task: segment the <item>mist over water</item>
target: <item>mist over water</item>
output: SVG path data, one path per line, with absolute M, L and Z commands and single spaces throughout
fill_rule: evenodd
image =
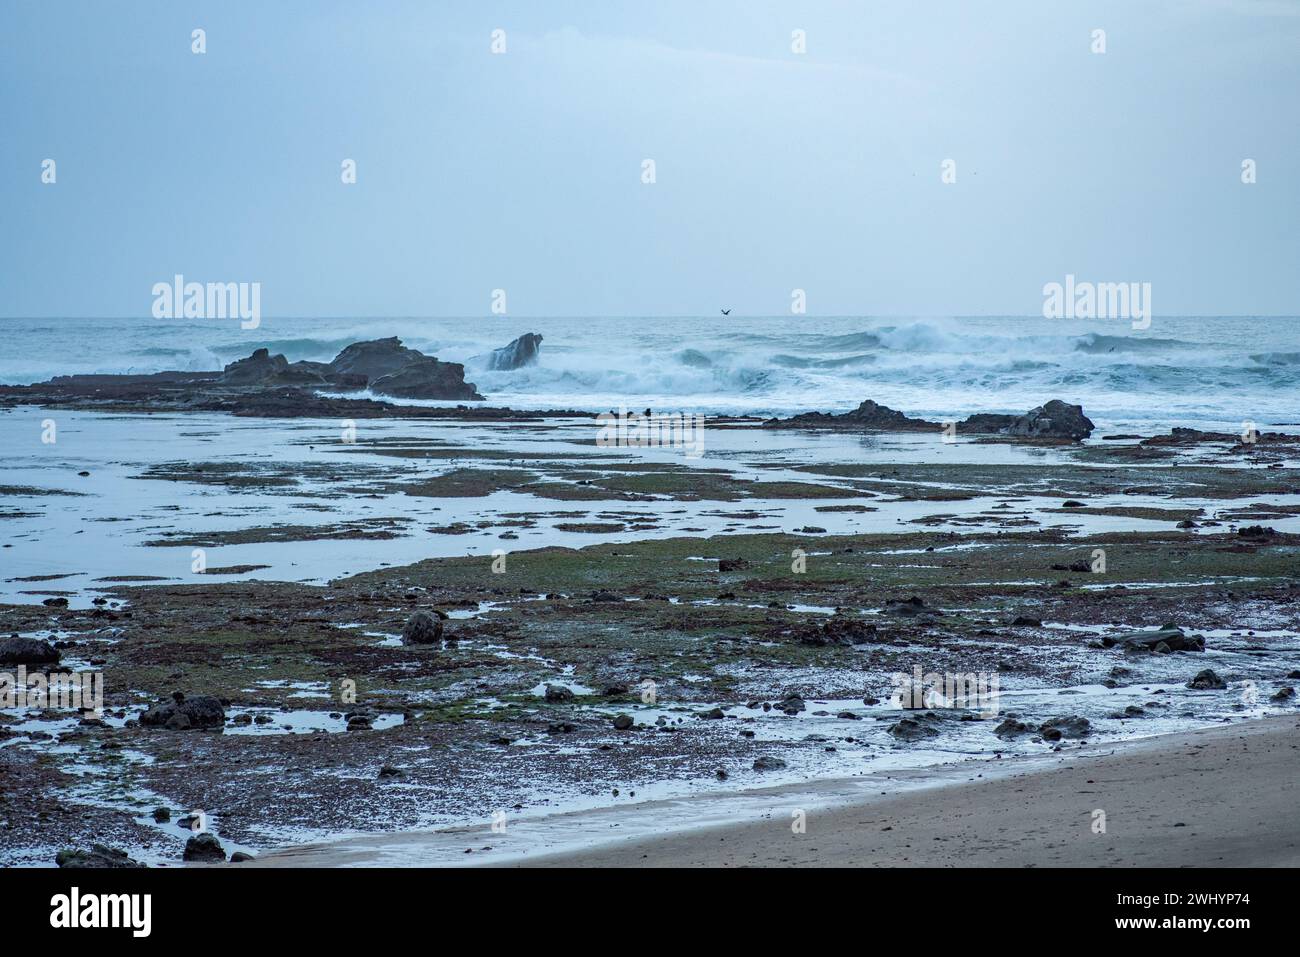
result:
M 261 347 L 295 360 L 329 361 L 351 341 L 397 335 L 408 346 L 466 366 L 466 375 L 493 404 L 525 408 L 568 408 L 597 411 L 621 407 L 783 416 L 809 410 L 844 411 L 869 398 L 913 415 L 941 418 L 980 411 L 1019 412 L 1055 397 L 1079 403 L 1100 426 L 1162 428 L 1179 425 L 1236 429 L 1247 419 L 1262 428 L 1300 424 L 1300 319 L 1292 317 L 1156 317 L 1148 330 L 1134 332 L 1126 321 L 1076 321 L 1021 317 L 979 318 L 733 317 L 264 319 L 259 330 L 243 330 L 231 320 L 1 319 L 0 384 L 25 384 L 64 374 L 214 370 Z M 481 357 L 527 331 L 544 335 L 539 364 L 510 372 L 487 371 Z

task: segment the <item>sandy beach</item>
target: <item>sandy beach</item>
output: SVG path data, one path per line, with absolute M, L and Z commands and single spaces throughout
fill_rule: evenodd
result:
M 635 866 L 682 867 L 788 866 L 863 867 L 1288 867 L 1300 865 L 1300 725 L 1292 718 L 1274 718 L 1240 725 L 1157 738 L 1069 760 L 1032 759 L 1009 776 L 951 784 L 809 814 L 806 834 L 793 835 L 788 817 L 677 834 L 569 854 L 556 854 L 525 862 L 533 866 Z M 1105 810 L 1106 833 L 1093 832 L 1094 811 Z
M 460 865 L 546 867 L 1268 867 L 1300 864 L 1300 815 L 1295 811 L 1300 774 L 1300 725 L 1294 717 L 1280 717 L 1111 745 L 1086 746 L 1075 752 L 930 768 L 923 773 L 883 774 L 695 798 L 695 813 L 713 804 L 714 826 L 686 826 L 679 802 L 649 802 L 627 809 L 604 808 L 514 823 L 508 833 L 491 834 L 488 827 L 364 836 L 271 852 L 248 866 L 295 867 Z M 801 814 L 805 829 L 797 834 L 795 821 Z

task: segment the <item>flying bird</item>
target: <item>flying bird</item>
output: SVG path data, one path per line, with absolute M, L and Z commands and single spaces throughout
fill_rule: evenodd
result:
M 722 315 L 727 316 L 730 314 L 731 310 L 729 309 L 723 309 L 721 310 L 720 310 Z

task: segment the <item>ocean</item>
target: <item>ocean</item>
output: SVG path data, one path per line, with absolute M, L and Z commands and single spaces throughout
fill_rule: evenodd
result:
M 1239 430 L 1245 420 L 1262 429 L 1300 425 L 1300 317 L 1154 317 L 1148 330 L 1134 331 L 1126 321 L 1053 320 L 1034 317 L 715 317 L 264 318 L 256 330 L 242 330 L 237 320 L 172 320 L 101 318 L 1 319 L 0 384 L 27 384 L 62 374 L 214 370 L 263 346 L 293 360 L 327 361 L 351 341 L 397 335 L 410 347 L 466 365 L 466 374 L 493 405 L 599 411 L 624 407 L 729 414 L 784 415 L 811 410 L 844 411 L 869 398 L 912 415 L 943 419 L 979 411 L 1020 412 L 1056 397 L 1079 404 L 1101 427 L 1152 431 L 1177 426 Z M 487 371 L 482 356 L 527 331 L 545 336 L 539 364 L 514 372 Z

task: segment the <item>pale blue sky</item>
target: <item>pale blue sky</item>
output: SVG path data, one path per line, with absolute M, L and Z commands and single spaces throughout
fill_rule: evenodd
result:
M 0 6 L 0 316 L 149 316 L 152 284 L 182 273 L 192 281 L 260 281 L 265 315 L 484 315 L 493 288 L 506 288 L 511 315 L 615 315 L 787 313 L 791 288 L 807 289 L 809 314 L 1036 314 L 1043 284 L 1073 273 L 1083 280 L 1151 282 L 1156 314 L 1293 314 L 1300 311 L 1300 2 L 1284 0 L 1121 0 L 1117 2 L 703 2 L 216 2 L 5 0 Z M 340 183 L 342 159 L 358 161 L 358 184 Z M 1258 184 L 1240 183 L 1242 159 L 1258 161 Z M 791 30 L 807 31 L 807 55 L 790 53 Z M 57 185 L 39 182 L 44 158 L 57 160 Z M 490 32 L 506 30 L 508 53 L 490 54 Z M 193 28 L 207 30 L 207 54 L 190 53 Z M 640 183 L 642 159 L 656 160 L 658 183 Z M 1092 29 L 1106 29 L 1107 53 L 1090 53 Z M 957 184 L 940 183 L 940 163 L 956 160 Z

